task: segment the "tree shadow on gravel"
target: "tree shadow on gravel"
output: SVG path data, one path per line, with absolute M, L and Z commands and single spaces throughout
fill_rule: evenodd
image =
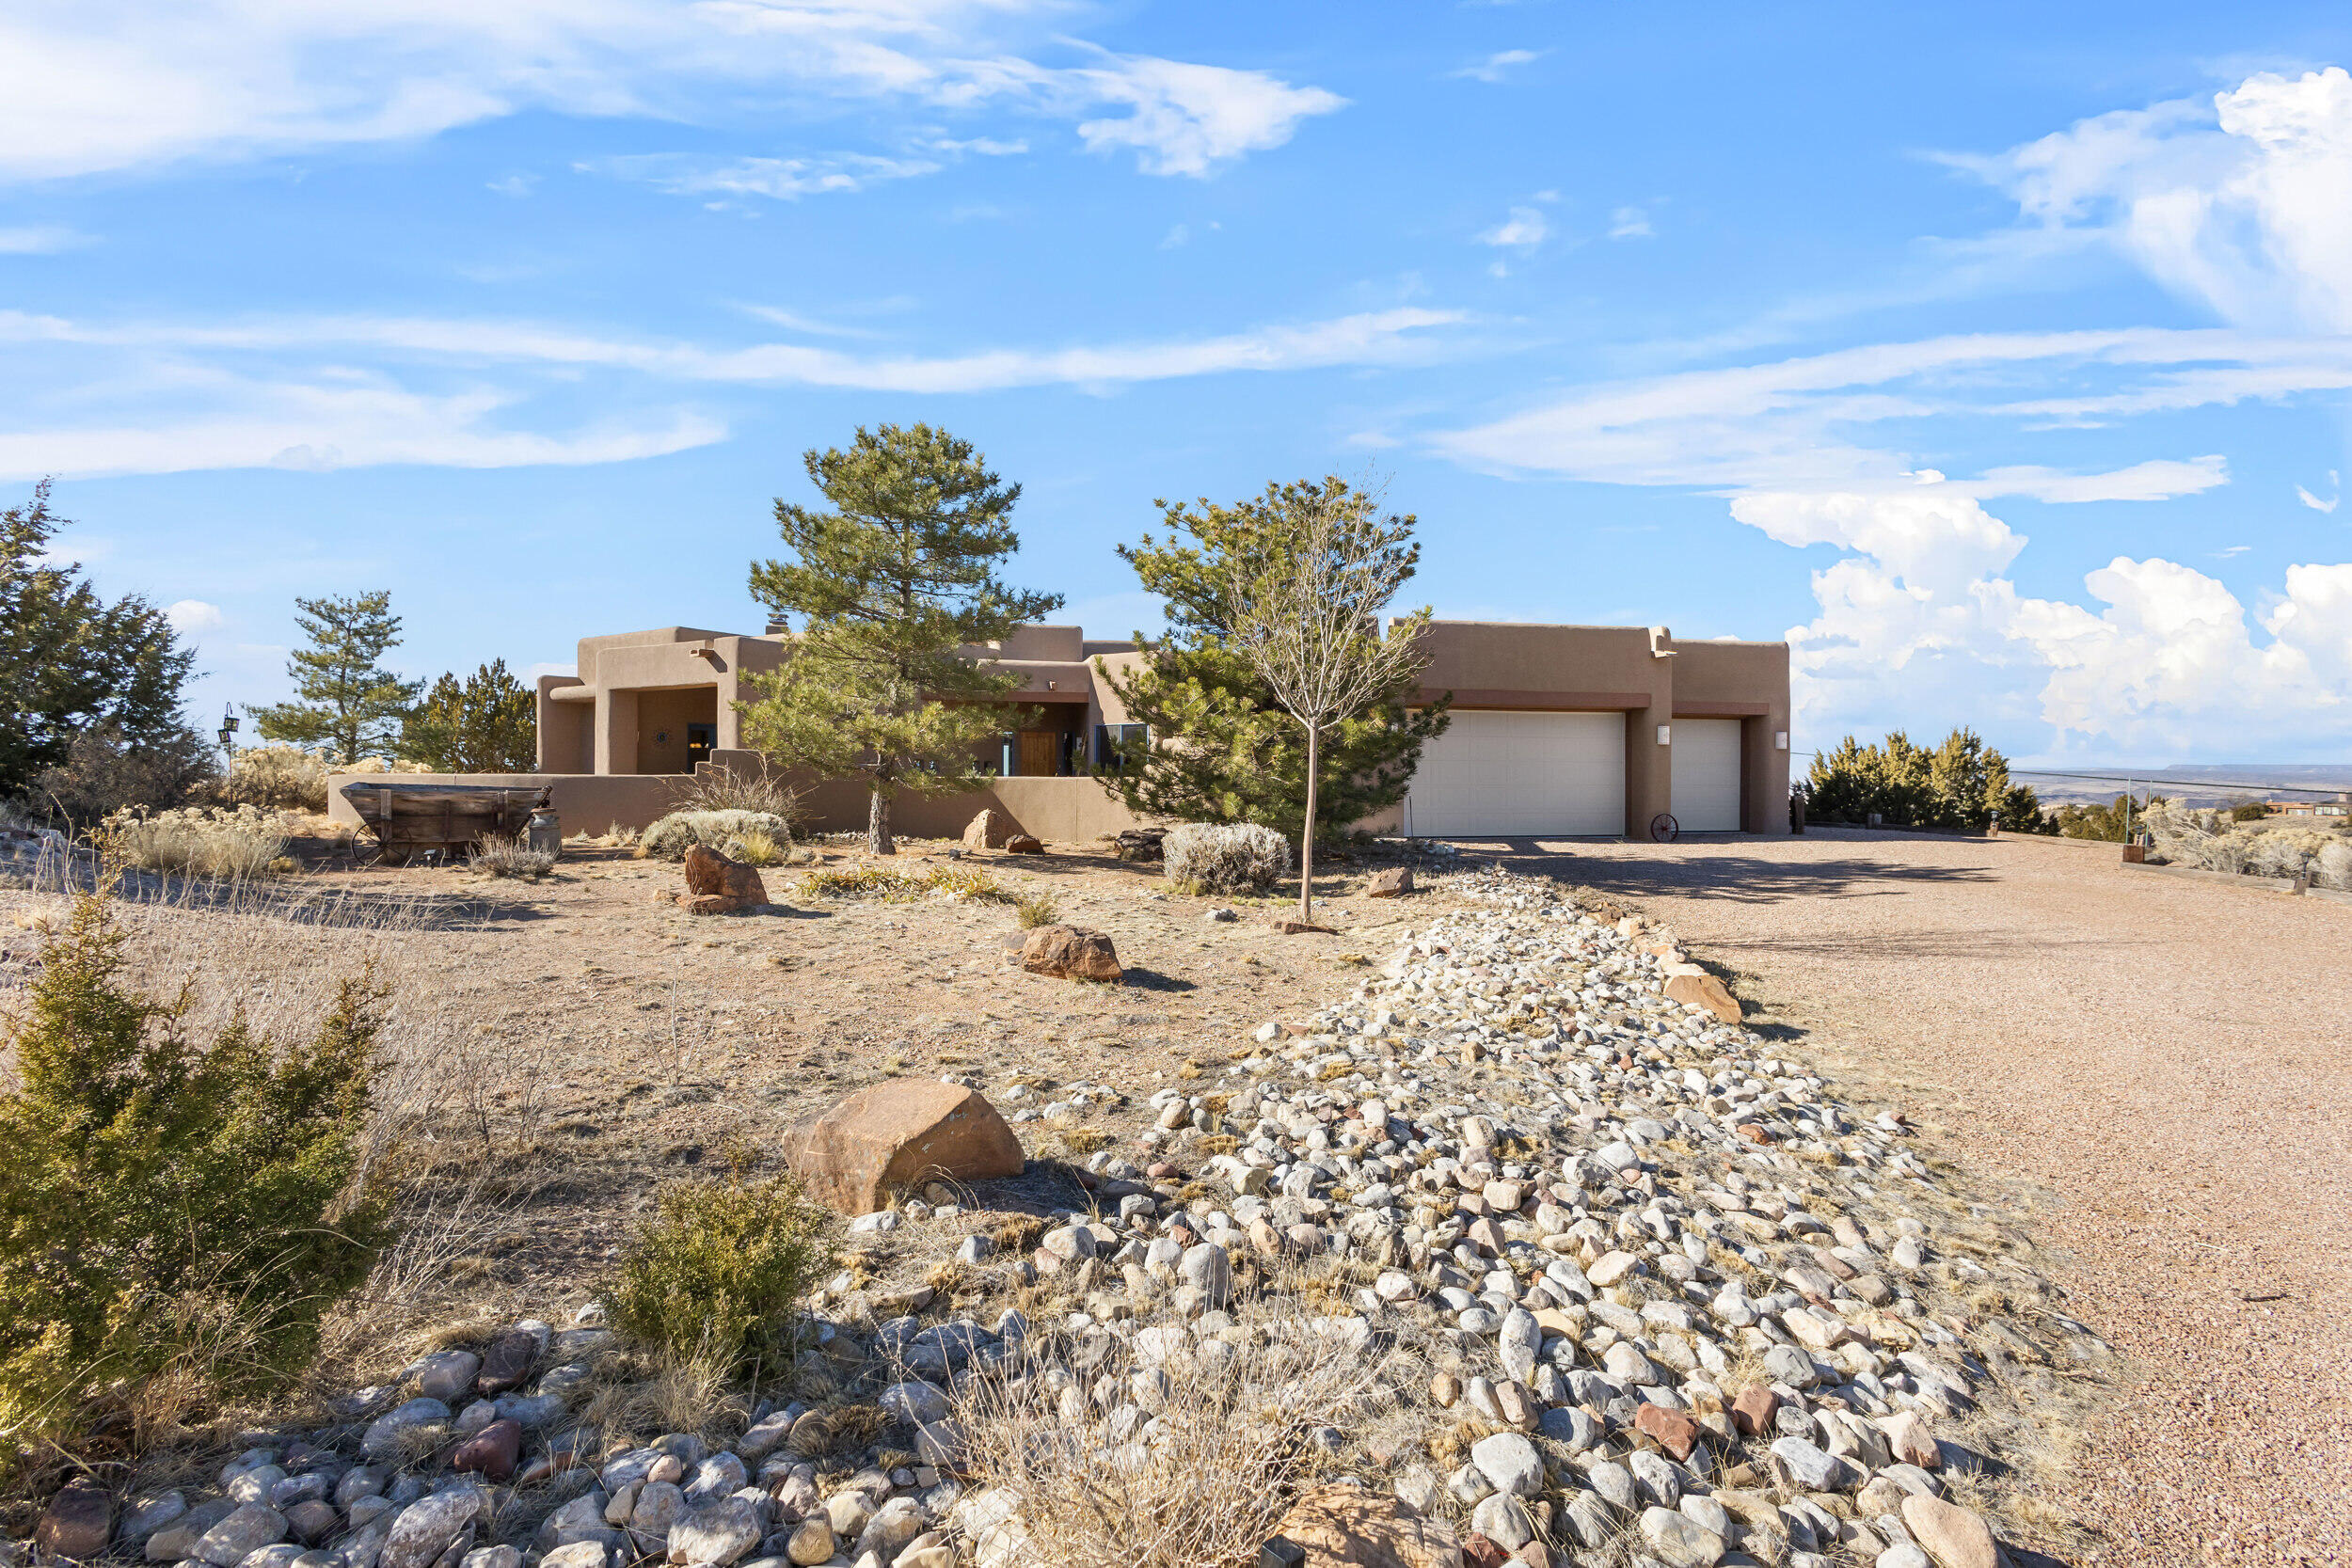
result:
M 1662 847 L 1654 857 L 1587 856 L 1515 845 L 1492 857 L 1508 869 L 1628 897 L 1665 893 L 1690 897 L 1761 904 L 1808 898 L 1841 898 L 1893 895 L 1912 885 L 1984 883 L 1996 879 L 1992 866 L 1945 866 L 1908 864 L 1863 857 L 1800 863 L 1731 855 L 1681 856 Z

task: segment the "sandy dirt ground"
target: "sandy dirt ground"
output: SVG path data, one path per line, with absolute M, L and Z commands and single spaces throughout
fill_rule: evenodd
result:
M 233 992 L 260 972 L 307 965 L 331 977 L 371 956 L 417 1020 L 396 1035 L 399 1061 L 378 1101 L 422 1106 L 402 1156 L 428 1163 L 434 1191 L 479 1190 L 478 1212 L 437 1243 L 446 1294 L 485 1310 L 546 1311 L 587 1300 L 660 1180 L 739 1162 L 769 1165 L 781 1130 L 886 1077 L 956 1075 L 977 1083 L 1008 1112 L 1056 1103 L 1080 1084 L 1096 1087 L 1081 1115 L 1019 1126 L 1033 1155 L 1075 1157 L 1149 1123 L 1148 1096 L 1168 1083 L 1216 1075 L 1260 1024 L 1345 992 L 1388 955 L 1409 923 L 1433 918 L 1446 899 L 1375 900 L 1360 895 L 1371 863 L 1318 867 L 1318 916 L 1333 933 L 1285 937 L 1267 919 L 1295 908 L 1291 900 L 1196 898 L 1172 891 L 1157 866 L 1128 865 L 1087 847 L 950 861 L 945 846 L 908 840 L 885 864 L 901 873 L 981 870 L 1006 896 L 1050 898 L 1062 921 L 1109 934 L 1127 974 L 1119 987 L 1031 975 L 1017 966 L 1017 911 L 1005 901 L 812 895 L 805 875 L 868 863 L 861 849 L 838 844 L 763 875 L 774 906 L 763 912 L 699 918 L 656 896 L 683 885 L 677 863 L 569 844 L 554 876 L 535 882 L 485 878 L 462 868 L 321 869 L 268 888 L 290 902 L 346 895 L 396 912 L 381 939 L 341 945 L 277 922 L 240 926 L 203 912 L 155 915 L 179 940 L 151 948 L 159 992 L 187 969 Z M 19 981 L 33 937 L 3 927 L 14 939 L 0 955 L 0 982 Z M 60 901 L 17 893 L 0 907 L 55 913 Z
M 1834 1072 L 1898 1086 L 1943 1154 L 1987 1178 L 2078 1316 L 2106 1336 L 2125 1359 L 2119 1391 L 2082 1433 L 2070 1505 L 2097 1540 L 2086 1563 L 2338 1563 L 2352 1561 L 2352 1422 L 2345 1421 L 2347 1335 L 2352 1326 L 2352 906 L 2124 870 L 2112 847 L 2016 838 L 1983 842 L 1820 830 L 1797 839 L 1464 847 L 1496 860 L 1638 900 L 1737 980 L 1759 1022 Z

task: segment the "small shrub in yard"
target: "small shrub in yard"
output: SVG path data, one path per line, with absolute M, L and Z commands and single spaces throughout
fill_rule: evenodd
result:
M 723 852 L 729 841 L 743 839 L 755 832 L 766 836 L 774 844 L 788 849 L 792 838 L 785 818 L 772 813 L 728 809 L 724 810 L 688 810 L 670 813 L 646 828 L 638 845 L 645 856 L 682 861 L 688 849 L 696 845 Z
M 678 1180 L 666 1183 L 656 1194 L 655 1212 L 628 1246 L 608 1306 L 623 1332 L 682 1361 L 712 1360 L 733 1370 L 756 1364 L 778 1370 L 788 1363 L 800 1304 L 830 1259 L 823 1212 L 805 1198 L 796 1179 L 787 1176 L 755 1181 L 735 1176 L 714 1180 Z
M 549 852 L 533 850 L 516 836 L 491 834 L 481 840 L 469 860 L 472 868 L 495 878 L 516 878 L 535 881 L 552 871 L 556 857 Z
M 1020 927 L 1026 929 L 1056 924 L 1059 918 L 1058 906 L 1049 894 L 1034 894 L 1020 897 L 1016 902 L 1015 907 Z
M 227 879 L 255 877 L 270 873 L 289 854 L 291 824 L 279 814 L 243 805 L 231 808 L 191 807 L 152 813 L 126 809 L 106 816 L 96 836 L 103 851 L 114 862 L 151 870 Z
M 0 1101 L 0 1427 L 18 1437 L 70 1429 L 103 1399 L 138 1409 L 143 1386 L 167 1376 L 230 1388 L 294 1370 L 312 1350 L 322 1312 L 362 1281 L 388 1234 L 382 1202 L 359 1179 L 385 994 L 367 980 L 346 980 L 309 1039 L 262 1038 L 235 1016 L 208 1046 L 186 1037 L 187 994 L 159 1002 L 124 983 L 122 940 L 98 899 L 86 897 L 42 952 L 42 966 L 11 1042 L 20 1086 Z
M 1290 874 L 1292 867 L 1291 847 L 1283 835 L 1257 824 L 1184 824 L 1168 831 L 1161 844 L 1166 877 L 1191 892 L 1228 895 L 1266 892 Z

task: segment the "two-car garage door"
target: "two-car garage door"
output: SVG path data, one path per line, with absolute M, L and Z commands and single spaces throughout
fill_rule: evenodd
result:
M 1534 836 L 1618 836 L 1626 832 L 1626 717 L 1618 712 L 1456 711 L 1444 734 L 1425 747 L 1407 800 L 1406 831 L 1421 837 Z M 1741 825 L 1741 721 L 1683 718 L 1673 721 L 1670 775 L 1672 809 L 1683 832 L 1738 832 Z
M 1456 711 L 1443 735 L 1424 748 L 1407 800 L 1407 831 L 1420 837 L 1620 835 L 1625 832 L 1625 716 L 1617 712 Z

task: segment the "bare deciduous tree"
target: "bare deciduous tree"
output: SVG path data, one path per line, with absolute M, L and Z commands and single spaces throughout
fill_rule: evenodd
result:
M 1329 483 L 1284 487 L 1284 534 L 1275 547 L 1233 564 L 1229 588 L 1233 621 L 1227 644 L 1248 663 L 1304 732 L 1307 745 L 1307 798 L 1300 849 L 1300 920 L 1312 920 L 1311 880 L 1321 737 L 1331 726 L 1364 711 L 1378 696 L 1417 674 L 1428 660 L 1420 644 L 1430 612 L 1426 607 L 1382 627 L 1380 613 L 1413 573 L 1419 555 L 1411 515 L 1378 515 L 1379 490 Z

